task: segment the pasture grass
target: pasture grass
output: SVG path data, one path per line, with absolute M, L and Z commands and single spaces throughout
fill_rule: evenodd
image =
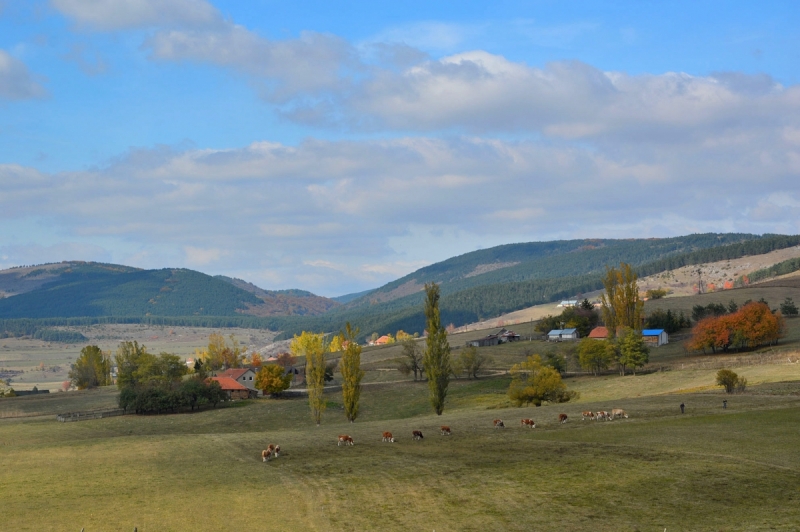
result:
M 800 518 L 800 453 L 797 443 L 800 423 L 800 383 L 794 365 L 747 367 L 748 379 L 767 382 L 742 395 L 726 396 L 718 390 L 673 395 L 667 392 L 712 384 L 714 370 L 673 371 L 632 377 L 569 378 L 569 386 L 582 392 L 580 403 L 527 408 L 505 408 L 508 377 L 453 381 L 443 417 L 431 416 L 426 383 L 375 384 L 364 389 L 360 420 L 350 425 L 343 417 L 340 394 L 331 394 L 321 427 L 313 426 L 305 399 L 263 399 L 195 413 L 158 416 L 129 416 L 62 424 L 47 416 L 0 420 L 0 497 L 5 530 L 140 530 L 230 530 L 242 527 L 258 530 L 671 530 L 795 530 Z M 632 417 L 608 422 L 580 421 L 580 411 L 617 408 L 625 408 Z M 258 454 L 270 441 L 283 447 L 282 457 L 265 464 Z M 357 442 L 354 447 L 336 447 L 336 435 L 348 432 Z M 28 411 L 53 407 L 32 397 L 13 400 L 33 404 Z M 379 441 L 382 430 L 391 430 L 399 440 L 394 445 Z M 522 429 L 518 423 L 523 416 L 537 420 L 536 430 Z M 439 424 L 450 424 L 455 434 L 444 438 L 437 433 Z M 507 429 L 492 429 L 493 417 L 506 419 Z M 569 413 L 570 421 L 563 426 L 556 421 L 559 412 Z M 414 428 L 425 432 L 424 441 L 411 441 Z M 90 394 L 75 394 L 75 400 L 98 400 Z M 686 403 L 686 415 L 679 414 L 678 403 Z M 728 410 L 720 408 L 723 397 L 729 399 Z M 113 396 L 113 389 L 96 394 Z

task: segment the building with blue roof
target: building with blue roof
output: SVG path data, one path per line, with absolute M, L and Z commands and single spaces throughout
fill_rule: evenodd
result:
M 651 346 L 656 347 L 667 344 L 668 342 L 668 336 L 667 332 L 663 329 L 644 329 L 642 333 L 643 338 L 646 343 Z

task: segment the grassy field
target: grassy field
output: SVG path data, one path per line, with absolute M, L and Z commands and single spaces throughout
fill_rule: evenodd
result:
M 453 382 L 444 416 L 431 415 L 425 383 L 404 382 L 369 385 L 362 395 L 362 416 L 354 425 L 345 422 L 339 394 L 331 394 L 321 427 L 312 425 L 304 399 L 248 401 L 198 413 L 160 416 L 128 416 L 61 425 L 52 416 L 0 419 L 0 494 L 3 528 L 10 530 L 140 530 L 376 530 L 714 530 L 796 530 L 800 517 L 800 450 L 797 444 L 800 421 L 800 363 L 734 367 L 752 382 L 747 394 L 728 396 L 728 410 L 720 408 L 725 395 L 713 387 L 714 368 L 670 371 L 630 377 L 568 378 L 568 385 L 582 393 L 578 403 L 537 408 L 507 408 L 507 377 Z M 15 408 L 33 414 L 112 401 L 114 389 L 0 401 L 0 409 Z M 631 418 L 609 422 L 580 422 L 580 410 L 626 408 Z M 263 464 L 258 453 L 270 442 L 279 443 L 285 451 L 279 459 Z M 354 437 L 356 446 L 337 448 L 335 435 L 346 432 Z M 521 429 L 517 423 L 524 416 L 537 420 L 537 430 Z M 381 443 L 380 433 L 390 429 L 398 438 L 397 444 Z M 490 428 L 495 416 L 508 421 L 505 431 Z M 451 425 L 453 437 L 438 436 L 439 424 Z M 410 439 L 412 429 L 421 429 L 427 437 L 418 443 Z M 568 412 L 571 421 L 561 426 L 556 419 L 559 412 Z M 679 414 L 680 401 L 687 405 L 686 415 Z

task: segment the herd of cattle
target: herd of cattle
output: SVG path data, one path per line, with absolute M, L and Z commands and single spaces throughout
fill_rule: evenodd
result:
M 623 409 L 612 409 L 611 412 L 603 411 L 594 412 L 590 411 L 581 412 L 582 420 L 612 420 L 616 418 L 629 418 L 628 414 Z M 280 451 L 280 446 L 270 444 L 266 449 L 262 451 L 262 458 L 265 463 L 272 458 L 278 458 Z M 346 434 L 338 435 L 337 446 L 350 446 L 354 445 L 354 441 L 352 437 Z M 521 427 L 535 429 L 536 425 L 535 421 L 529 418 L 525 418 L 520 421 Z M 382 442 L 394 443 L 396 440 L 391 432 L 386 431 L 382 433 Z M 440 428 L 440 433 L 443 437 L 452 435 L 451 427 L 443 424 Z M 423 440 L 424 436 L 421 430 L 412 430 L 412 440 Z M 493 428 L 500 429 L 506 428 L 503 420 L 498 418 L 493 420 Z M 561 425 L 568 421 L 568 415 L 561 412 L 558 416 L 558 420 Z

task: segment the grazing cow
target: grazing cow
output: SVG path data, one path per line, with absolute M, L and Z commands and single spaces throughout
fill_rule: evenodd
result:
M 531 419 L 527 418 L 521 420 L 521 425 L 524 429 L 524 427 L 536 428 L 535 422 Z
M 354 445 L 354 443 L 353 438 L 348 435 L 339 435 L 338 438 L 337 446 L 344 444 L 345 446 L 350 445 L 350 446 Z
M 269 444 L 266 450 L 262 451 L 262 458 L 264 462 L 269 461 L 275 454 L 275 450 L 276 448 L 274 444 Z M 265 455 L 266 452 L 266 457 Z
M 587 418 L 591 419 L 589 420 L 593 420 L 595 419 L 595 415 L 593 412 L 589 411 L 586 411 L 582 412 L 582 420 L 584 420 Z
M 420 440 L 424 438 L 424 437 L 421 431 L 419 430 L 414 430 L 412 433 L 412 438 L 415 440 Z
M 561 413 L 560 415 L 559 413 L 558 419 L 561 424 L 563 424 L 567 422 L 568 418 L 567 414 Z
M 612 420 L 617 417 L 622 417 L 627 419 L 629 417 L 627 413 L 622 409 L 612 409 L 610 416 L 611 421 Z
M 500 419 L 495 419 L 494 418 L 493 423 L 494 428 L 505 428 L 504 422 Z
M 385 431 L 387 432 L 383 432 L 382 437 L 382 442 L 395 442 L 395 440 L 391 432 Z
M 609 418 L 609 413 L 605 411 L 600 411 L 596 412 L 596 419 L 600 420 L 600 419 L 604 420 L 608 420 Z
M 444 435 L 450 436 L 448 435 L 452 435 L 451 428 L 448 426 L 444 426 L 444 425 L 440 427 L 441 435 L 446 436 Z

